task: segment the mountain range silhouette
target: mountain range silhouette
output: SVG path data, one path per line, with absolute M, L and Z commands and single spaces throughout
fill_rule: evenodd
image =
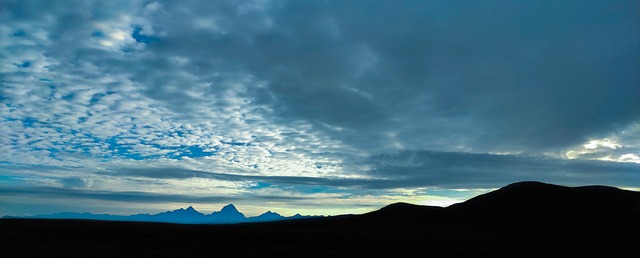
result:
M 567 187 L 537 182 L 521 182 L 508 185 L 499 189 L 444 208 L 403 203 L 395 203 L 369 213 L 299 219 L 281 219 L 280 215 L 269 211 L 259 216 L 247 218 L 232 205 L 227 205 L 220 211 L 205 215 L 190 207 L 153 215 L 143 214 L 124 216 L 130 219 L 138 216 L 164 222 L 175 222 L 182 217 L 192 218 L 189 222 L 165 223 L 63 219 L 0 219 L 0 246 L 6 254 L 16 253 L 20 256 L 103 256 L 132 257 L 149 256 L 212 257 L 478 257 L 640 257 L 637 234 L 640 230 L 640 193 L 606 186 Z M 230 222 L 225 225 L 210 225 L 213 218 Z M 77 213 L 57 214 L 62 217 Z M 296 215 L 288 218 L 299 218 L 304 216 Z M 234 223 L 239 222 L 264 222 L 262 223 Z
M 248 222 L 266 222 L 291 219 L 313 218 L 321 216 L 303 216 L 299 214 L 290 217 L 286 217 L 274 212 L 268 211 L 260 215 L 253 217 L 247 217 L 242 213 L 232 204 L 228 204 L 221 209 L 210 214 L 204 214 L 198 211 L 191 206 L 170 211 L 163 212 L 156 214 L 138 214 L 126 216 L 120 215 L 101 214 L 65 212 L 50 214 L 46 214 L 30 216 L 4 216 L 5 219 L 13 218 L 36 219 L 76 219 L 95 220 L 118 221 L 151 222 L 173 223 L 186 224 L 232 224 Z

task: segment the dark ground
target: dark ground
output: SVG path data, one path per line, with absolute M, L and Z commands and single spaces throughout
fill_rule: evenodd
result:
M 408 223 L 346 218 L 330 220 L 314 220 L 277 223 L 231 225 L 188 225 L 153 223 L 70 220 L 0 219 L 0 244 L 4 257 L 69 257 L 73 256 L 94 257 L 151 257 L 194 257 L 349 257 L 480 257 L 540 257 L 544 255 L 559 257 L 640 257 L 639 223 L 632 224 L 612 222 L 606 225 L 591 225 L 560 227 L 535 224 L 524 226 L 509 222 L 497 225 L 470 222 L 432 223 Z M 527 219 L 523 218 L 521 223 L 526 223 Z
M 187 225 L 154 223 L 69 220 L 0 219 L 0 245 L 2 257 L 265 257 L 568 257 L 640 257 L 640 219 L 638 209 L 640 193 L 607 188 L 570 190 L 564 188 L 534 189 L 535 195 L 531 195 L 526 187 L 506 188 L 472 199 L 460 205 L 444 208 L 398 204 L 387 206 L 379 211 L 363 215 L 249 224 L 223 225 Z M 546 193 L 554 200 L 539 200 Z M 604 206 L 593 205 L 602 202 Z

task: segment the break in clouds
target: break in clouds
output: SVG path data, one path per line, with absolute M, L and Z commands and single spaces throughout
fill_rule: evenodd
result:
M 7 213 L 35 211 L 28 207 L 44 196 L 81 202 L 218 203 L 232 202 L 256 207 L 265 203 L 295 209 L 332 202 L 336 210 L 369 205 L 373 207 L 395 200 L 452 202 L 467 197 L 458 193 L 466 189 L 491 189 L 514 181 L 537 180 L 570 185 L 607 184 L 622 187 L 639 187 L 640 136 L 640 7 L 636 1 L 539 1 L 533 2 L 415 1 L 1 1 L 0 6 L 0 186 Z

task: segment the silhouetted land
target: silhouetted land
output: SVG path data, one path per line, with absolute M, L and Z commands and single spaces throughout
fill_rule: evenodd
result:
M 139 256 L 264 257 L 457 257 L 481 256 L 495 257 L 640 257 L 640 193 L 601 186 L 580 187 L 572 188 L 532 182 L 524 182 L 510 185 L 459 204 L 444 208 L 396 203 L 369 214 L 273 222 L 227 225 L 188 225 L 155 223 L 72 220 L 0 219 L 0 241 L 3 257 L 23 256 L 63 256 L 106 257 Z

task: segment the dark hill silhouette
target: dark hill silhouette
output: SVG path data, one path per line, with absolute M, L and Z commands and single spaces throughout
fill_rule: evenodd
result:
M 454 204 L 446 208 L 411 204 L 402 202 L 391 204 L 376 211 L 362 215 L 367 217 L 402 218 L 406 219 L 413 218 L 422 219 L 426 216 L 432 216 L 436 214 L 457 215 L 467 214 L 471 217 L 487 215 L 500 217 L 518 215 L 532 215 L 557 216 L 562 217 L 571 216 L 608 218 L 612 216 L 640 216 L 640 192 L 631 191 L 605 186 L 593 186 L 569 187 L 530 181 L 511 184 L 494 191 L 477 196 L 461 203 Z
M 537 182 L 518 182 L 473 198 L 464 202 L 447 207 L 447 211 L 463 216 L 466 215 L 488 219 L 517 219 L 525 217 L 533 222 L 537 220 L 545 222 L 562 221 L 572 221 L 576 222 L 597 221 L 616 219 L 625 219 L 640 216 L 640 192 L 629 191 L 607 186 L 594 186 L 568 187 Z
M 433 226 L 439 223 L 448 223 L 475 224 L 505 226 L 519 225 L 521 227 L 537 227 L 541 225 L 552 226 L 558 228 L 572 229 L 589 223 L 595 226 L 602 225 L 610 225 L 612 220 L 621 223 L 627 222 L 640 218 L 640 192 L 631 191 L 605 186 L 591 186 L 569 187 L 530 181 L 511 184 L 494 191 L 474 197 L 464 202 L 455 204 L 445 208 L 410 204 L 406 203 L 395 203 L 373 212 L 351 218 L 344 218 L 344 220 L 362 221 L 373 221 L 390 224 L 405 224 L 429 226 Z
M 429 206 L 418 205 L 401 202 L 398 202 L 384 207 L 379 210 L 358 216 L 356 216 L 358 220 L 368 221 L 369 220 L 385 221 L 385 223 L 392 223 L 396 224 L 407 223 L 422 223 L 442 219 L 444 215 L 445 207 Z
M 640 193 L 603 186 L 567 187 L 535 182 L 523 182 L 510 185 L 445 208 L 396 203 L 366 214 L 227 225 L 189 225 L 154 223 L 72 220 L 0 219 L 0 246 L 5 254 L 17 254 L 21 256 L 53 256 L 57 257 L 84 256 L 137 257 L 141 256 L 222 257 L 479 257 L 640 257 L 637 234 L 640 230 Z M 225 206 L 224 214 L 237 214 L 234 206 Z M 188 208 L 170 213 L 194 213 Z

